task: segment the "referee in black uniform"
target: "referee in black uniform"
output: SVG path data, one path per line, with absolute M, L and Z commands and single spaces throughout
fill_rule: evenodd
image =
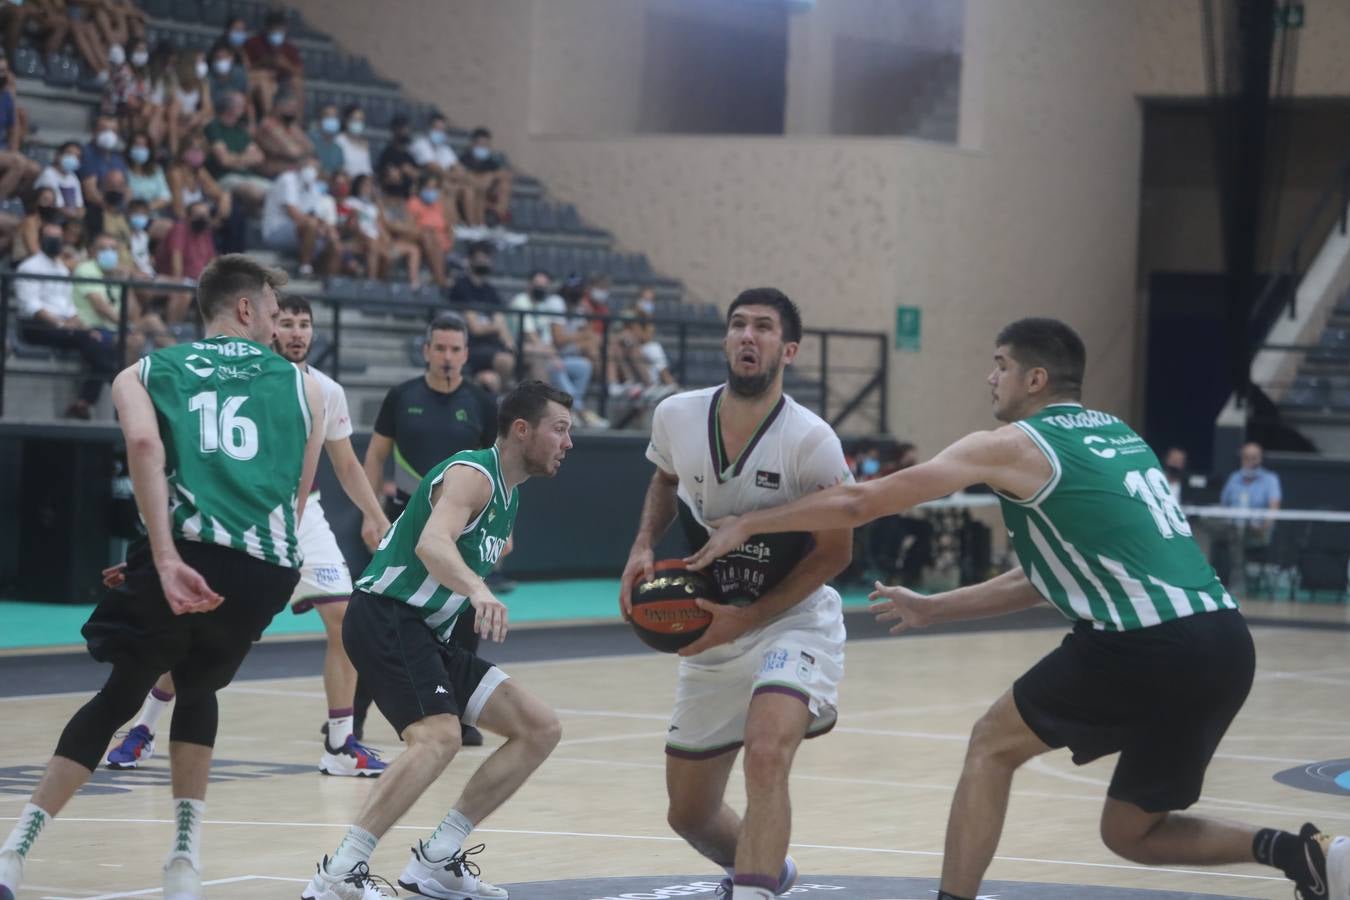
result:
M 393 452 L 396 493 L 385 505 L 391 523 L 400 514 L 425 472 L 458 451 L 490 447 L 497 438 L 497 402 L 475 383 L 463 377 L 462 370 L 468 358 L 468 330 L 464 319 L 451 313 L 442 313 L 429 324 L 423 346 L 426 373 L 391 388 L 381 406 L 364 460 L 364 470 L 377 496 L 382 492 L 386 461 Z M 473 628 L 473 616 L 461 617 L 451 634 L 452 641 L 475 653 L 479 639 Z M 371 698 L 359 682 L 355 702 L 356 730 L 359 735 Z M 466 745 L 477 746 L 483 741 L 476 728 L 465 726 L 463 740 Z

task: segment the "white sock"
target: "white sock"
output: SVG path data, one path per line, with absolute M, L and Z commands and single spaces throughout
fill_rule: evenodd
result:
M 175 836 L 173 846 L 167 860 L 171 862 L 177 858 L 186 858 L 197 871 L 201 871 L 200 854 L 200 832 L 205 810 L 205 803 L 201 800 L 185 798 L 174 798 Z
M 353 735 L 354 715 L 348 710 L 346 715 L 334 717 L 330 715 L 328 723 L 327 750 L 342 750 L 349 736 Z
M 21 858 L 26 857 L 37 837 L 52 817 L 45 811 L 30 802 L 25 805 L 19 816 L 16 824 L 9 836 L 0 847 L 0 852 L 15 851 Z
M 451 809 L 426 843 L 425 848 L 428 857 L 433 860 L 445 859 L 459 852 L 475 825 L 457 810 Z
M 731 900 L 773 900 L 774 895 L 771 890 L 763 888 L 740 885 L 734 885 Z
M 175 694 L 162 694 L 157 688 L 153 688 L 146 700 L 138 717 L 133 726 L 145 725 L 152 735 L 157 732 L 157 722 L 174 699 Z
M 376 847 L 378 840 L 373 834 L 357 826 L 351 826 L 328 863 L 327 870 L 329 874 L 344 874 L 351 871 L 358 863 L 368 862 Z

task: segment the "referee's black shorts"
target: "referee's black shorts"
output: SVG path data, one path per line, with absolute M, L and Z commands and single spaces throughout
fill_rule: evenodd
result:
M 1097 631 L 1083 621 L 1051 652 L 1015 682 L 1012 694 L 1023 720 L 1042 741 L 1054 748 L 1069 746 L 1079 766 L 1111 753 L 1121 753 L 1107 795 L 1154 813 L 1185 809 L 1199 800 L 1206 770 L 1219 743 L 1250 691 L 1255 669 L 1254 647 L 1245 620 L 1235 609 L 1193 615 L 1148 628 L 1124 632 Z
M 217 690 L 229 683 L 252 645 L 277 613 L 285 608 L 300 576 L 299 570 L 271 564 L 237 550 L 213 544 L 182 540 L 175 542 L 183 561 L 201 574 L 211 588 L 225 599 L 211 612 L 175 615 L 166 602 L 147 542 L 134 545 L 128 553 L 125 584 L 106 591 L 82 629 L 90 653 L 97 661 L 149 667 L 174 674 L 176 691 L 183 697 Z
M 358 590 L 353 594 L 343 621 L 343 644 L 365 690 L 369 692 L 377 706 L 400 736 L 408 726 L 432 715 L 445 714 L 456 716 L 466 725 L 474 725 L 494 690 L 509 677 L 501 670 L 458 644 L 441 642 L 413 606 L 392 599 Z

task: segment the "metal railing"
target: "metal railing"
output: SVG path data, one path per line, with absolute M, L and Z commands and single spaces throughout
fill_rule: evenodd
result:
M 817 412 L 836 429 L 852 417 L 870 412 L 871 427 L 858 432 L 883 434 L 889 431 L 888 406 L 889 352 L 885 333 L 829 329 L 805 329 L 802 344 L 805 351 L 814 349 L 815 365 L 810 365 L 805 357 L 788 371 L 788 391 L 818 394 Z M 426 324 L 442 312 L 500 314 L 510 318 L 517 372 L 526 371 L 526 320 L 532 318 L 547 323 L 563 318 L 562 314 L 483 306 L 450 305 L 438 298 L 400 297 L 374 299 L 344 291 L 296 292 L 315 305 L 315 329 L 327 323 L 327 346 L 312 361 L 341 383 L 344 334 L 357 325 L 343 321 L 344 308 L 390 317 L 362 321 L 359 326 L 365 332 L 412 334 L 411 322 Z M 72 377 L 69 371 L 11 366 L 10 314 L 14 306 L 15 282 L 23 281 L 102 285 L 110 298 L 115 294 L 120 299 L 116 338 L 119 359 L 125 359 L 128 337 L 134 326 L 129 320 L 128 290 L 154 295 L 196 291 L 191 283 L 0 272 L 0 416 L 4 415 L 7 377 L 12 375 Z M 645 318 L 656 326 L 676 381 L 684 388 L 716 383 L 724 377 L 725 357 L 713 364 L 712 350 L 719 351 L 726 326 L 720 318 L 703 321 L 668 317 Z M 598 389 L 595 406 L 602 417 L 608 414 L 611 404 L 608 375 L 612 334 L 629 319 L 624 315 L 599 315 L 568 312 L 566 318 L 599 325 L 598 369 L 591 380 Z M 714 380 L 699 377 L 709 373 L 708 364 L 721 369 Z M 874 348 L 872 361 L 855 347 Z

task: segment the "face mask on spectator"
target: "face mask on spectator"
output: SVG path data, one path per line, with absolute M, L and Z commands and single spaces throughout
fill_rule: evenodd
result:
M 443 145 L 446 141 L 446 135 L 443 129 L 434 129 L 429 132 L 428 137 L 432 144 L 437 145 Z
M 150 159 L 150 152 L 149 148 L 142 146 L 134 146 L 129 150 L 129 155 L 132 161 L 138 165 L 143 165 Z
M 144 231 L 148 224 L 148 216 L 141 213 L 137 213 L 129 216 L 129 222 L 133 230 L 138 231 Z
M 199 60 L 195 62 L 194 71 L 197 78 L 201 79 L 206 77 L 209 71 L 207 63 L 203 60 Z
M 321 119 L 321 127 L 322 131 L 328 134 L 336 134 L 340 128 L 340 122 L 338 118 L 334 116 L 328 116 Z
M 590 292 L 591 299 L 602 303 L 607 301 L 609 297 L 609 291 L 605 289 L 595 289 Z
M 350 134 L 355 135 L 360 135 L 364 132 L 365 124 L 363 120 L 353 119 L 348 122 L 347 129 Z
M 229 33 L 229 44 L 236 47 L 242 46 L 247 40 L 247 31 L 231 30 Z
M 484 262 L 476 262 L 471 265 L 471 271 L 476 275 L 480 277 L 485 277 L 491 274 L 493 270 L 492 264 Z
M 420 191 L 420 196 L 423 202 L 429 205 L 437 202 L 439 198 L 439 190 L 434 188 L 425 188 Z
M 313 184 L 317 177 L 317 170 L 315 166 L 310 165 L 306 165 L 299 170 L 300 177 L 305 184 Z
M 109 63 L 114 66 L 120 66 L 125 63 L 126 57 L 124 48 L 119 44 L 112 44 L 109 49 L 108 54 Z
M 61 168 L 68 173 L 74 173 L 79 169 L 80 163 L 79 157 L 73 154 L 63 154 L 60 159 Z
M 863 476 L 869 477 L 874 476 L 880 472 L 880 460 L 873 458 L 866 458 L 861 461 L 860 471 Z
M 295 123 L 298 116 L 295 112 L 283 112 L 279 114 L 279 116 L 283 123 L 289 126 Z
M 285 42 L 286 36 L 286 31 L 275 31 L 269 32 L 267 39 L 270 45 L 274 47 L 279 47 Z
M 48 205 L 44 206 L 39 206 L 37 210 L 40 220 L 44 223 L 48 223 L 57 221 L 59 217 L 59 211 L 55 206 Z
M 312 186 L 313 191 L 320 196 L 326 195 L 328 192 L 328 186 L 326 182 L 320 181 L 315 181 Z
M 641 299 L 636 302 L 635 306 L 636 310 L 649 316 L 655 316 L 655 305 L 653 301 L 646 299 Z
M 204 164 L 205 154 L 201 149 L 190 149 L 184 153 L 184 161 L 192 168 L 198 168 Z
M 43 254 L 52 259 L 56 259 L 61 253 L 63 243 L 61 236 L 43 236 L 40 240 L 40 249 Z
M 222 57 L 215 60 L 212 65 L 216 73 L 221 76 L 228 75 L 231 70 L 233 64 L 232 60 L 226 57 Z
M 540 301 L 546 298 L 548 294 L 548 290 L 547 288 L 535 286 L 530 289 L 530 295 L 533 300 Z
M 125 198 L 124 192 L 115 190 L 108 190 L 103 193 L 106 206 L 113 208 L 120 207 Z
M 491 148 L 481 145 L 472 147 L 472 153 L 476 160 L 485 161 L 490 158 L 492 153 Z
M 404 198 L 408 197 L 410 188 L 409 184 L 403 180 L 391 181 L 384 184 L 384 191 L 387 195 Z
M 190 227 L 194 232 L 201 233 L 205 231 L 209 228 L 210 222 L 208 218 L 204 217 L 194 217 L 190 222 Z
M 98 251 L 96 255 L 96 260 L 98 264 L 105 272 L 115 269 L 118 263 L 118 250 L 110 248 L 105 248 Z
M 116 132 L 110 129 L 106 129 L 99 132 L 96 138 L 96 143 L 99 148 L 106 150 L 112 150 L 116 148 L 118 144 L 118 136 Z
M 143 67 L 148 63 L 149 55 L 147 51 L 141 50 L 137 50 L 132 53 L 130 58 L 133 65 L 138 68 Z

